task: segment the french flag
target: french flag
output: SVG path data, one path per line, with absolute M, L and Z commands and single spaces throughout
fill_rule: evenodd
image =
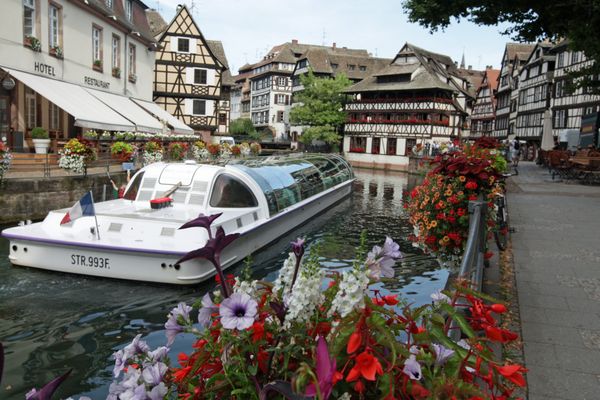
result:
M 75 203 L 72 207 L 65 215 L 59 224 L 62 225 L 71 222 L 83 216 L 95 216 L 94 202 L 93 201 L 92 192 L 90 191 L 83 196 L 79 201 Z

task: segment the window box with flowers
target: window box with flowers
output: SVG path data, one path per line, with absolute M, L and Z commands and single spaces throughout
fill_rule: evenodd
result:
M 59 59 L 63 59 L 64 58 L 63 49 L 59 46 L 58 45 L 50 48 L 49 53 L 49 54 Z
M 112 157 L 122 162 L 127 162 L 132 161 L 135 155 L 136 151 L 136 147 L 132 144 L 121 141 L 116 141 L 118 142 L 113 143 L 110 149 Z
M 86 174 L 88 164 L 96 159 L 96 151 L 86 140 L 70 139 L 65 145 L 63 149 L 59 150 L 59 158 L 58 163 L 59 167 L 71 172 L 79 174 Z
M 32 50 L 36 52 L 41 52 L 41 44 L 40 40 L 33 36 L 27 36 L 24 41 L 24 45 Z
M 93 61 L 93 69 L 97 71 L 102 72 L 103 68 L 103 61 L 98 59 Z
M 120 78 L 121 76 L 121 71 L 119 67 L 113 67 L 112 70 L 112 76 L 116 78 Z
M 136 83 L 137 79 L 137 75 L 135 74 L 129 74 L 128 78 L 129 82 L 134 83 Z

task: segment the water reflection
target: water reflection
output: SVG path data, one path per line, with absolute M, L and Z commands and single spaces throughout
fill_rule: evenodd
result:
M 0 341 L 4 343 L 6 351 L 6 364 L 0 390 L 0 398 L 9 400 L 22 399 L 30 388 L 39 386 L 71 368 L 74 373 L 61 387 L 57 397 L 87 395 L 94 399 L 105 399 L 111 379 L 112 363 L 111 354 L 127 343 L 140 332 L 153 348 L 165 344 L 163 325 L 168 311 L 181 301 L 191 303 L 213 288 L 212 282 L 189 288 L 93 278 L 31 269 L 11 267 L 7 260 L 8 243 L 0 238 Z M 352 197 L 273 243 L 268 248 L 254 255 L 254 278 L 273 280 L 287 255 L 289 242 L 299 236 L 306 236 L 310 244 L 320 243 L 323 264 L 334 271 L 348 268 L 352 263 L 355 249 L 363 229 L 368 231 L 369 246 L 382 242 L 387 235 L 398 241 L 405 256 L 396 268 L 396 280 L 381 287 L 382 290 L 402 294 L 410 303 L 421 304 L 428 302 L 430 293 L 444 286 L 448 272 L 439 269 L 435 261 L 418 253 L 405 239 L 411 231 L 403 214 L 402 201 L 403 194 L 407 189 L 409 177 L 402 174 L 356 171 L 357 179 Z M 193 338 L 189 336 L 180 336 L 174 344 L 171 353 L 172 360 L 179 351 L 189 351 Z M 231 272 L 235 273 L 242 266 L 235 266 Z

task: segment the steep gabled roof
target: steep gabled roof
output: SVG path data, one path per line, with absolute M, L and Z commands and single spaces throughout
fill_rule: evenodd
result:
M 231 74 L 226 56 L 222 42 L 217 40 L 207 40 L 206 42 L 208 46 L 212 52 L 226 69 L 222 73 L 222 84 L 226 86 L 232 86 L 235 82 Z
M 146 15 L 151 33 L 155 37 L 161 34 L 168 26 L 168 25 L 159 12 L 153 9 L 146 10 Z
M 162 42 L 168 33 L 176 34 L 180 33 L 199 38 L 206 46 L 209 53 L 216 62 L 223 69 L 227 68 L 220 59 L 216 56 L 193 18 L 186 5 L 179 5 L 176 14 L 168 25 L 159 36 L 159 41 Z M 180 21 L 182 18 L 183 22 L 175 26 L 176 21 Z
M 134 7 L 133 10 L 132 22 L 127 18 L 123 4 L 121 1 L 114 1 L 112 8 L 108 7 L 105 0 L 88 0 L 84 2 L 80 2 L 80 7 L 85 8 L 86 6 L 105 17 L 110 18 L 115 21 L 120 25 L 130 30 L 130 31 L 139 33 L 139 38 L 149 43 L 155 43 L 156 41 L 151 32 L 148 20 L 144 11 L 149 8 L 140 0 L 134 0 L 134 2 L 138 4 L 139 7 Z
M 507 55 L 508 60 L 514 60 L 516 56 L 519 60 L 523 61 L 527 59 L 533 50 L 536 44 L 528 43 L 507 43 L 506 46 L 505 51 Z

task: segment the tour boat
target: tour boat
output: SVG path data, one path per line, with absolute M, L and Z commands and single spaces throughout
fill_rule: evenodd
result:
M 95 203 L 95 216 L 84 216 L 65 224 L 60 224 L 69 209 L 51 211 L 42 222 L 5 229 L 1 234 L 10 241 L 9 257 L 11 264 L 64 272 L 123 279 L 185 285 L 196 284 L 215 275 L 214 267 L 206 260 L 196 259 L 178 263 L 179 259 L 190 251 L 203 247 L 208 239 L 208 232 L 202 228 L 177 229 L 201 214 L 208 215 L 223 213 L 212 225 L 213 234 L 221 226 L 226 234 L 239 233 L 240 237 L 224 249 L 221 258 L 223 268 L 229 267 L 347 197 L 350 193 L 354 176 L 350 165 L 341 156 L 326 154 L 293 154 L 291 155 L 232 160 L 223 165 L 198 164 L 188 161 L 181 163 L 155 163 L 142 168 L 132 177 L 124 192 L 123 198 Z

